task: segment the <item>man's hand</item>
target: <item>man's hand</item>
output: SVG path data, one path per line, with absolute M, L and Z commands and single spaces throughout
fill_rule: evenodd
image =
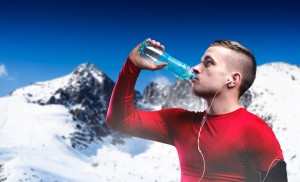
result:
M 134 48 L 131 52 L 129 56 L 129 58 L 133 63 L 134 64 L 141 69 L 152 70 L 152 71 L 161 69 L 168 64 L 166 63 L 162 63 L 156 64 L 151 61 L 147 60 L 138 54 L 138 51 L 140 47 L 140 44 Z M 154 40 L 151 40 L 149 37 L 146 41 L 150 42 L 152 44 L 160 49 L 164 51 L 164 46 L 160 44 L 161 43 Z

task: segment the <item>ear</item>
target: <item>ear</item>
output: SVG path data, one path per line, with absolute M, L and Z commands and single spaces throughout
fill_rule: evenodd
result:
M 241 73 L 237 72 L 235 72 L 231 74 L 231 79 L 232 81 L 226 85 L 228 85 L 228 87 L 234 87 L 240 84 L 241 82 L 242 77 Z

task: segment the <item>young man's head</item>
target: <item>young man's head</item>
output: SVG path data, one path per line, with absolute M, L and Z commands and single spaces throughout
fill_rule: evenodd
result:
M 193 69 L 197 76 L 193 82 L 193 92 L 197 95 L 204 98 L 209 98 L 213 95 L 223 86 L 227 84 L 230 88 L 235 87 L 236 93 L 239 98 L 246 90 L 248 90 L 253 83 L 255 79 L 256 75 L 256 62 L 254 57 L 250 50 L 244 47 L 240 44 L 236 42 L 228 40 L 217 40 L 212 43 L 208 48 L 202 57 L 200 64 L 196 65 Z M 231 80 L 230 83 L 227 81 Z
M 231 55 L 233 56 L 227 60 L 227 68 L 231 71 L 236 71 L 240 72 L 242 76 L 240 90 L 240 96 L 244 93 L 250 88 L 254 81 L 256 77 L 256 67 L 257 67 L 255 58 L 251 51 L 243 46 L 237 42 L 229 40 L 218 40 L 213 42 L 210 46 L 210 47 L 214 46 L 218 46 L 222 47 L 227 48 L 236 53 Z

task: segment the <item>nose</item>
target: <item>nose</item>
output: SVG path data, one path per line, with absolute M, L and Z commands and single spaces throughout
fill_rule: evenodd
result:
M 198 65 L 197 65 L 193 67 L 192 68 L 192 69 L 195 74 L 199 74 L 203 72 L 202 71 L 199 63 Z

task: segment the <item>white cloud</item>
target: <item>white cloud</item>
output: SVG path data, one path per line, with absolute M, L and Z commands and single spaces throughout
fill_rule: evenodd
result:
M 0 67 L 0 79 L 2 76 L 6 76 L 9 74 L 7 72 L 4 64 L 1 64 Z
M 168 78 L 163 76 L 160 76 L 156 78 L 152 81 L 160 85 L 170 85 L 171 83 Z

